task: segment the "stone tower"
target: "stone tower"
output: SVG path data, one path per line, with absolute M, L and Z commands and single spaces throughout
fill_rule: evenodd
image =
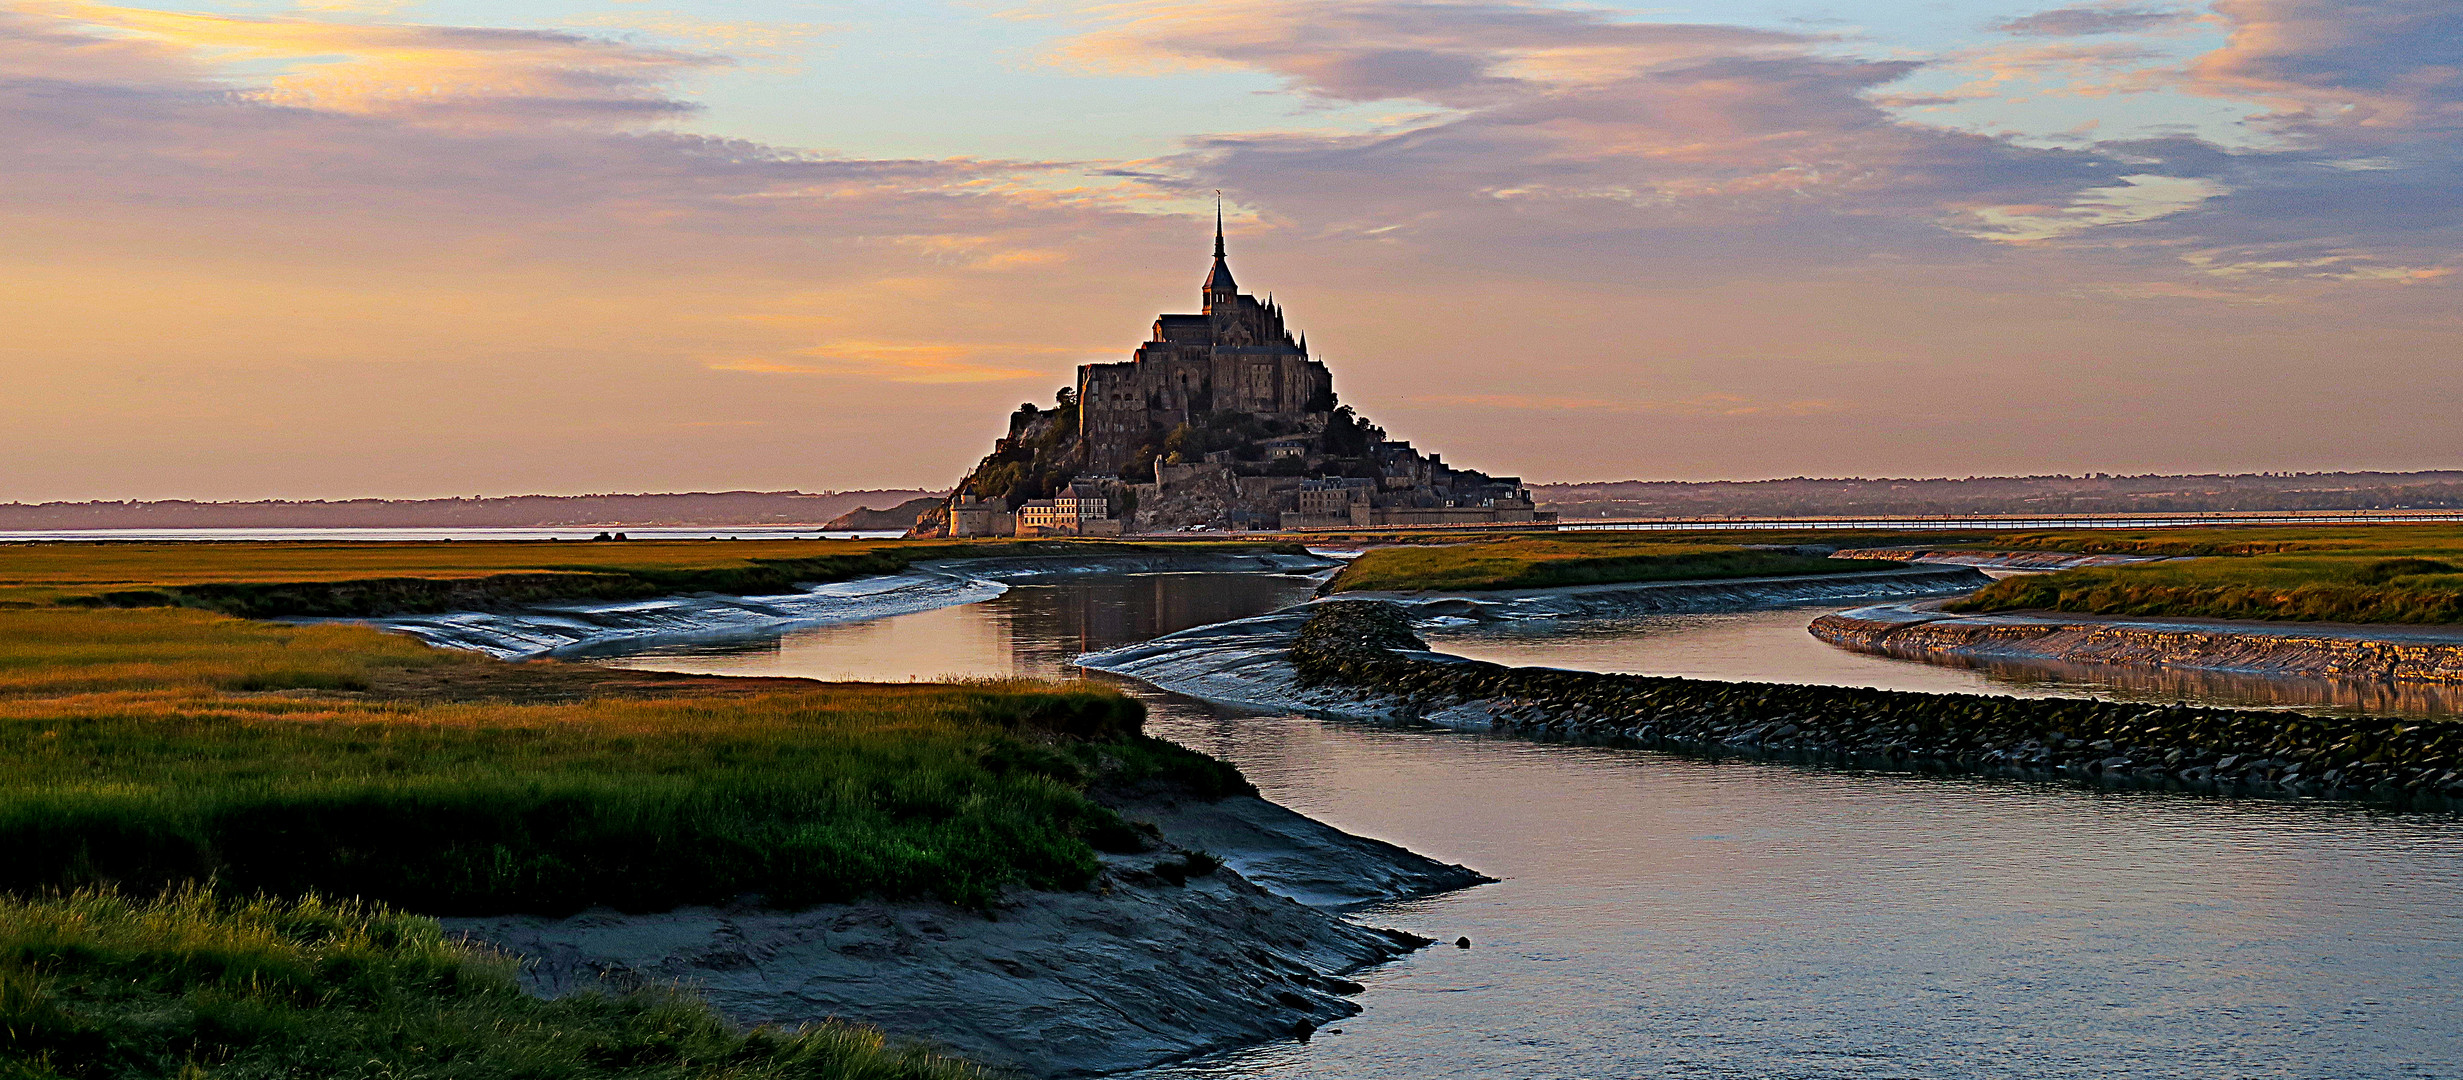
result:
M 1296 422 L 1332 409 L 1331 372 L 1308 356 L 1305 344 L 1286 329 L 1280 308 L 1240 292 L 1227 262 L 1221 211 L 1218 205 L 1212 266 L 1202 287 L 1200 314 L 1160 314 L 1149 339 L 1126 362 L 1080 366 L 1078 380 L 1082 443 L 1090 472 L 1115 474 L 1174 427 L 1212 413 L 1236 411 Z

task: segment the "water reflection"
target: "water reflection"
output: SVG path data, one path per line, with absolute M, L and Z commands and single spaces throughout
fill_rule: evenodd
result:
M 1025 585 L 987 602 L 857 623 L 820 626 L 754 639 L 669 645 L 592 661 L 617 666 L 716 674 L 750 674 L 881 681 L 928 680 L 951 677 L 1002 677 L 1079 678 L 1087 673 L 1067 663 L 1076 654 L 1144 641 L 1178 630 L 1255 615 L 1307 600 L 1315 583 L 1297 576 L 1261 574 L 1160 574 L 1092 577 L 1055 585 Z
M 1475 947 L 1433 949 L 1361 975 L 1365 1013 L 1313 1038 L 1147 1072 L 1148 1080 L 1215 1078 L 1679 1077 L 1930 1078 L 2455 1077 L 2463 1040 L 2463 832 L 2445 818 L 1978 780 L 1871 776 L 1242 714 L 1134 688 L 1152 707 L 1151 731 L 1236 763 L 1270 797 L 1325 821 L 1504 877 L 1502 883 L 1365 912 L 1364 919 Z M 879 678 L 1062 673 L 1069 654 L 1280 607 L 1306 596 L 1308 583 L 1264 575 L 1097 579 L 1019 589 L 985 604 L 800 632 L 750 645 L 663 650 L 625 663 L 678 670 Z M 1555 639 L 1448 636 L 1448 649 L 1522 651 L 1521 662 L 1616 666 L 1647 653 L 1675 674 L 2008 692 L 1993 673 L 1845 654 L 1808 637 L 1802 610 L 1676 621 Z
M 2411 682 L 2279 678 L 2134 666 L 1956 658 L 1909 660 L 1856 652 L 1823 643 L 1805 630 L 1813 618 L 1842 608 L 1827 605 L 1729 613 L 1683 614 L 1565 624 L 1495 624 L 1436 631 L 1422 635 L 1444 651 L 1500 663 L 1740 681 L 1857 686 L 1909 691 L 2002 694 L 2028 697 L 2083 696 L 2162 703 L 2189 701 L 2225 705 L 2414 716 L 2448 716 L 2463 706 L 2463 687 Z
M 1680 760 L 1654 754 L 1272 719 L 1173 714 L 1161 726 L 1171 737 L 1239 764 L 1270 797 L 1325 820 L 1485 870 L 1503 883 L 1364 913 L 1363 918 L 1445 940 L 1470 936 L 1473 950 L 1436 949 L 1361 976 L 1365 1012 L 1305 1045 L 1288 1042 L 1141 1074 L 1153 1080 L 1248 1077 L 1370 1078 L 1503 1077 L 2449 1077 L 2463 1057 L 2463 924 L 2451 900 L 2463 883 L 2463 835 L 2442 819 L 1972 780 L 1922 780 Z

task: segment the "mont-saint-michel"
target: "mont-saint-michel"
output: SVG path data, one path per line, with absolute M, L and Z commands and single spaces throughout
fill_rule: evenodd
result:
M 1201 286 L 1198 314 L 1160 314 L 1130 361 L 1083 365 L 1051 409 L 1024 404 L 1011 416 L 1008 433 L 957 486 L 944 506 L 918 523 L 916 537 L 1105 536 L 1196 528 L 1238 530 L 1518 523 L 1553 520 L 1553 512 L 1537 511 L 1522 480 L 1458 468 L 1387 434 L 1338 398 L 1330 368 L 1310 355 L 1305 334 L 1295 334 L 1279 305 L 1241 291 L 1230 268 L 1218 213 L 1212 265 Z
M 0 1080 L 1531 1080 L 1740 1077 L 1786 1080 L 2463 1080 L 2463 0 L 1962 0 L 1958 3 L 1649 5 L 1633 0 L 771 3 L 0 0 Z

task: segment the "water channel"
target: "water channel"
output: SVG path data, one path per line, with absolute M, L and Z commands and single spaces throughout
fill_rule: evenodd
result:
M 2446 817 L 1997 782 L 1862 775 L 1243 714 L 1133 687 L 1153 707 L 1152 731 L 1239 764 L 1268 797 L 1339 826 L 1482 869 L 1501 883 L 1361 912 L 1361 919 L 1475 946 L 1433 949 L 1361 976 L 1365 1013 L 1313 1038 L 1145 1072 L 1149 1078 L 1346 1077 L 2463 1077 L 2463 824 Z M 1021 587 L 984 603 L 742 641 L 662 647 L 600 662 L 688 671 L 901 680 L 950 676 L 1071 675 L 1070 655 L 1278 607 L 1307 596 L 1309 582 L 1264 575 L 1153 575 Z M 1439 647 L 1516 663 L 1950 691 L 2199 696 L 2187 685 L 2132 689 L 2084 675 L 1941 667 L 1846 654 L 1812 641 L 1801 629 L 1821 608 L 1591 626 L 1571 634 L 1453 632 Z

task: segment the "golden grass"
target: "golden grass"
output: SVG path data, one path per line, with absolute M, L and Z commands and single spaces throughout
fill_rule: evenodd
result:
M 514 573 L 573 573 L 750 568 L 756 559 L 791 560 L 892 550 L 921 552 L 954 545 L 945 541 L 785 540 L 725 541 L 661 540 L 614 542 L 487 541 L 477 542 L 322 542 L 138 543 L 24 542 L 0 544 L 0 601 L 49 603 L 64 597 L 113 590 L 159 588 L 211 583 L 323 582 L 402 577 L 455 580 Z
M 0 852 L 0 891 L 115 883 L 150 888 L 213 877 L 232 889 L 294 895 L 316 890 L 446 911 L 569 910 L 599 902 L 648 911 L 758 892 L 790 905 L 879 894 L 985 904 L 1007 887 L 1073 888 L 1093 873 L 1093 846 L 1137 842 L 1121 821 L 1086 795 L 1088 785 L 1115 782 L 1224 794 L 1243 784 L 1228 767 L 1140 734 L 1140 707 L 1109 687 L 1021 682 L 875 685 L 664 677 L 547 662 L 520 664 L 437 650 L 362 626 L 260 624 L 186 609 L 0 609 Z
M 1373 549 L 1348 565 L 1331 583 L 1329 591 L 1486 590 L 1619 582 L 1732 578 L 1845 572 L 1896 565 L 1871 561 L 1839 560 L 1684 539 L 1603 534 L 1492 540 L 1436 546 L 1398 546 Z
M 668 988 L 617 996 L 590 992 L 544 1001 L 521 992 L 517 960 L 450 937 L 436 921 L 369 904 L 316 898 L 232 900 L 190 888 L 143 902 L 98 889 L 36 899 L 0 898 L 0 1076 L 37 1080 L 210 1076 L 230 1080 L 318 1077 L 432 1076 L 474 1080 L 961 1080 L 986 1074 L 959 1062 L 888 1045 L 878 1031 L 830 1023 L 802 1030 L 739 1030 L 702 1003 Z
M 2037 533 L 2003 537 L 1970 546 L 2180 556 L 2181 560 L 2007 578 L 1951 606 L 1960 611 L 2047 610 L 2098 614 L 2370 623 L 2463 624 L 2463 528 L 2450 525 L 2377 525 L 2292 528 L 2208 528 Z
M 292 625 L 247 621 L 186 609 L 117 610 L 73 608 L 34 608 L 0 611 L 0 716 L 14 703 L 44 697 L 122 692 L 160 700 L 179 700 L 234 691 L 294 689 L 368 689 L 383 674 L 404 669 L 454 667 L 476 671 L 488 666 L 483 656 L 433 649 L 409 638 L 346 624 Z
M 690 582 L 696 576 L 717 580 L 774 567 L 827 569 L 839 565 L 865 572 L 915 559 L 986 555 L 1259 547 L 1255 542 L 1140 544 L 1101 540 L 978 541 L 959 540 L 645 540 L 641 541 L 319 542 L 298 541 L 125 543 L 59 542 L 0 542 L 0 605 L 46 604 L 108 592 L 302 582 L 325 583 L 410 578 L 452 582 L 514 574 L 615 575 Z

